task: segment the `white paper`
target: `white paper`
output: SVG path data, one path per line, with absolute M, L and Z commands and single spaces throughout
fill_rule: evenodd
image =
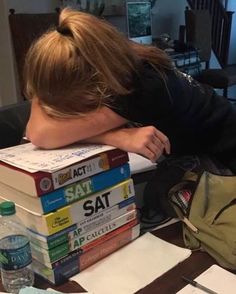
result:
M 144 287 L 173 267 L 191 255 L 191 251 L 171 244 L 156 237 L 150 233 L 146 233 L 134 241 L 83 271 L 70 279 L 75 281 L 88 291 L 98 294 L 132 294 Z
M 27 171 L 31 172 L 42 171 L 53 172 L 60 169 L 79 161 L 83 160 L 99 153 L 104 152 L 108 150 L 114 149 L 114 147 L 107 145 L 85 144 L 77 144 L 62 148 L 58 149 L 50 150 L 44 150 L 36 147 L 30 143 L 19 145 L 3 149 L 0 149 L 0 160 Z
M 47 288 L 46 290 L 38 289 L 40 288 L 30 287 L 25 287 L 20 290 L 19 294 L 49 294 L 56 293 L 54 294 L 58 293 L 62 294 L 65 292 L 62 292 L 55 290 L 51 288 Z M 90 292 L 91 293 L 85 292 L 75 292 L 71 293 L 67 293 L 70 294 L 94 294 Z M 4 292 L 0 292 L 0 294 L 2 293 L 6 293 Z
M 236 275 L 222 268 L 217 265 L 213 265 L 194 280 L 206 287 L 219 294 L 227 294 L 236 293 Z M 181 290 L 176 294 L 204 294 L 205 292 L 197 288 L 190 285 L 187 285 Z
M 131 172 L 132 175 L 135 174 L 142 172 L 143 172 L 155 169 L 157 165 L 157 163 L 154 163 L 152 162 L 148 159 L 140 155 L 133 153 L 129 152 L 129 160 Z

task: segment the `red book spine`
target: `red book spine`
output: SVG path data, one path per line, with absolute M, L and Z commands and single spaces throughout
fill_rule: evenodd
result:
M 119 149 L 111 149 L 107 154 L 108 159 L 109 163 L 109 167 L 112 168 L 116 167 L 117 166 L 121 165 L 129 161 L 128 153 Z
M 130 242 L 134 239 L 138 237 L 139 233 L 139 225 L 136 226 L 125 231 L 102 243 L 83 254 L 79 257 L 79 270 L 81 271 L 85 269 L 103 258 L 117 250 Z
M 57 172 L 51 174 L 45 173 L 39 173 L 36 178 L 36 186 L 38 197 L 46 193 L 53 191 L 66 185 L 96 174 L 103 171 L 113 168 L 128 162 L 128 153 L 119 149 L 113 149 L 106 152 L 101 153 L 97 155 L 84 160 L 63 169 Z M 45 186 L 48 189 L 45 192 Z
M 83 160 L 61 169 L 61 170 L 52 173 L 40 171 L 39 172 L 31 173 L 24 170 L 3 162 L 0 162 L 0 178 L 3 183 L 23 192 L 31 196 L 38 197 L 53 191 L 57 189 L 72 183 L 76 182 L 85 178 L 115 167 L 119 166 L 129 161 L 128 153 L 119 149 L 111 149 L 88 158 Z
M 52 173 L 40 171 L 33 173 L 24 170 L 0 161 L 0 173 L 1 181 L 6 184 L 29 195 L 39 197 L 45 194 L 67 185 L 104 171 L 124 164 L 129 161 L 128 153 L 119 149 L 112 149 L 107 151 L 88 158 L 66 167 L 58 171 Z
M 93 241 L 86 244 L 79 249 L 81 255 L 92 249 L 114 237 L 131 228 L 135 226 L 138 222 L 138 221 L 139 220 L 135 219 L 122 226 L 104 235 Z

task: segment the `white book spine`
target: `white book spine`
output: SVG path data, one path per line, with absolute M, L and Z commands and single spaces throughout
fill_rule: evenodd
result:
M 68 168 L 62 168 L 64 169 L 53 173 L 52 175 L 53 185 L 55 190 L 66 185 L 68 185 L 77 181 L 93 175 L 104 171 L 105 170 L 103 166 L 101 164 L 101 157 L 97 157 L 87 161 L 79 163 L 73 166 L 69 166 Z
M 77 230 L 70 232 L 69 233 L 69 242 L 70 250 L 73 251 L 80 248 L 88 243 L 93 241 L 98 238 L 114 230 L 128 222 L 136 218 L 136 210 L 133 210 L 119 217 L 114 219 L 109 222 L 102 225 L 96 228 L 95 228 L 91 231 L 84 233 L 86 234 L 80 235 L 78 237 L 78 233 Z
M 135 195 L 133 183 L 132 179 L 130 179 L 110 188 L 94 194 L 90 196 L 83 199 L 71 206 L 70 210 L 73 221 L 73 223 L 77 223 L 84 220 L 85 218 L 94 216 L 96 213 L 104 211 L 104 210 L 113 206 L 120 202 L 121 202 Z
M 21 219 L 25 226 L 27 228 L 40 234 L 48 236 L 58 232 L 70 226 L 83 220 L 87 217 L 91 217 L 97 213 L 102 211 L 115 205 L 135 195 L 133 182 L 131 178 L 118 184 L 110 188 L 94 194 L 86 198 L 57 210 L 57 211 L 44 215 L 33 213 L 21 206 L 16 204 L 16 210 L 17 214 Z M 0 202 L 5 201 L 0 196 Z
M 114 219 L 107 223 L 89 232 L 79 237 L 74 238 L 72 237 L 76 236 L 76 232 L 71 232 L 71 238 L 69 241 L 69 251 L 68 253 L 76 250 L 104 235 L 112 231 L 133 220 L 136 218 L 136 210 L 133 210 L 119 217 Z M 52 268 L 52 263 L 48 251 L 44 249 L 40 250 L 31 243 L 31 247 L 32 257 L 45 265 L 49 268 Z
M 135 209 L 136 207 L 135 203 L 133 202 L 124 206 L 121 206 L 120 203 L 92 216 L 87 218 L 76 224 L 76 230 L 70 230 L 70 232 L 75 231 L 77 232 L 78 236 L 90 231 L 124 214 Z M 29 232 L 28 236 L 31 242 L 34 245 L 38 247 L 38 250 L 46 249 L 47 251 L 49 248 L 48 243 L 50 242 L 47 237 L 38 234 L 34 232 Z M 61 237 L 62 235 L 66 235 L 67 242 L 68 240 L 68 236 L 69 232 L 64 232 L 62 231 L 60 235 L 58 234 L 55 235 L 55 238 L 51 238 L 51 240 L 54 239 L 54 240 Z M 49 238 L 54 236 L 53 235 L 49 237 Z

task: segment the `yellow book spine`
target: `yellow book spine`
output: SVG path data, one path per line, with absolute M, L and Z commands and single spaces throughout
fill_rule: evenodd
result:
M 66 228 L 72 225 L 73 223 L 71 216 L 70 207 L 71 206 L 67 206 L 57 211 L 58 212 L 51 213 L 45 216 L 44 217 L 48 231 L 49 235 L 53 234 Z

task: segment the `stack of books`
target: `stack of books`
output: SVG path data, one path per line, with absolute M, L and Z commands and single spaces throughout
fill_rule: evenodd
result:
M 140 230 L 136 212 L 134 186 L 130 174 L 128 153 L 107 145 L 75 145 L 65 148 L 54 150 L 40 150 L 29 143 L 0 150 L 0 202 L 8 200 L 15 202 L 17 214 L 26 226 L 31 244 L 34 271 L 38 274 L 54 284 L 59 284 L 111 253 L 132 241 L 139 236 Z

